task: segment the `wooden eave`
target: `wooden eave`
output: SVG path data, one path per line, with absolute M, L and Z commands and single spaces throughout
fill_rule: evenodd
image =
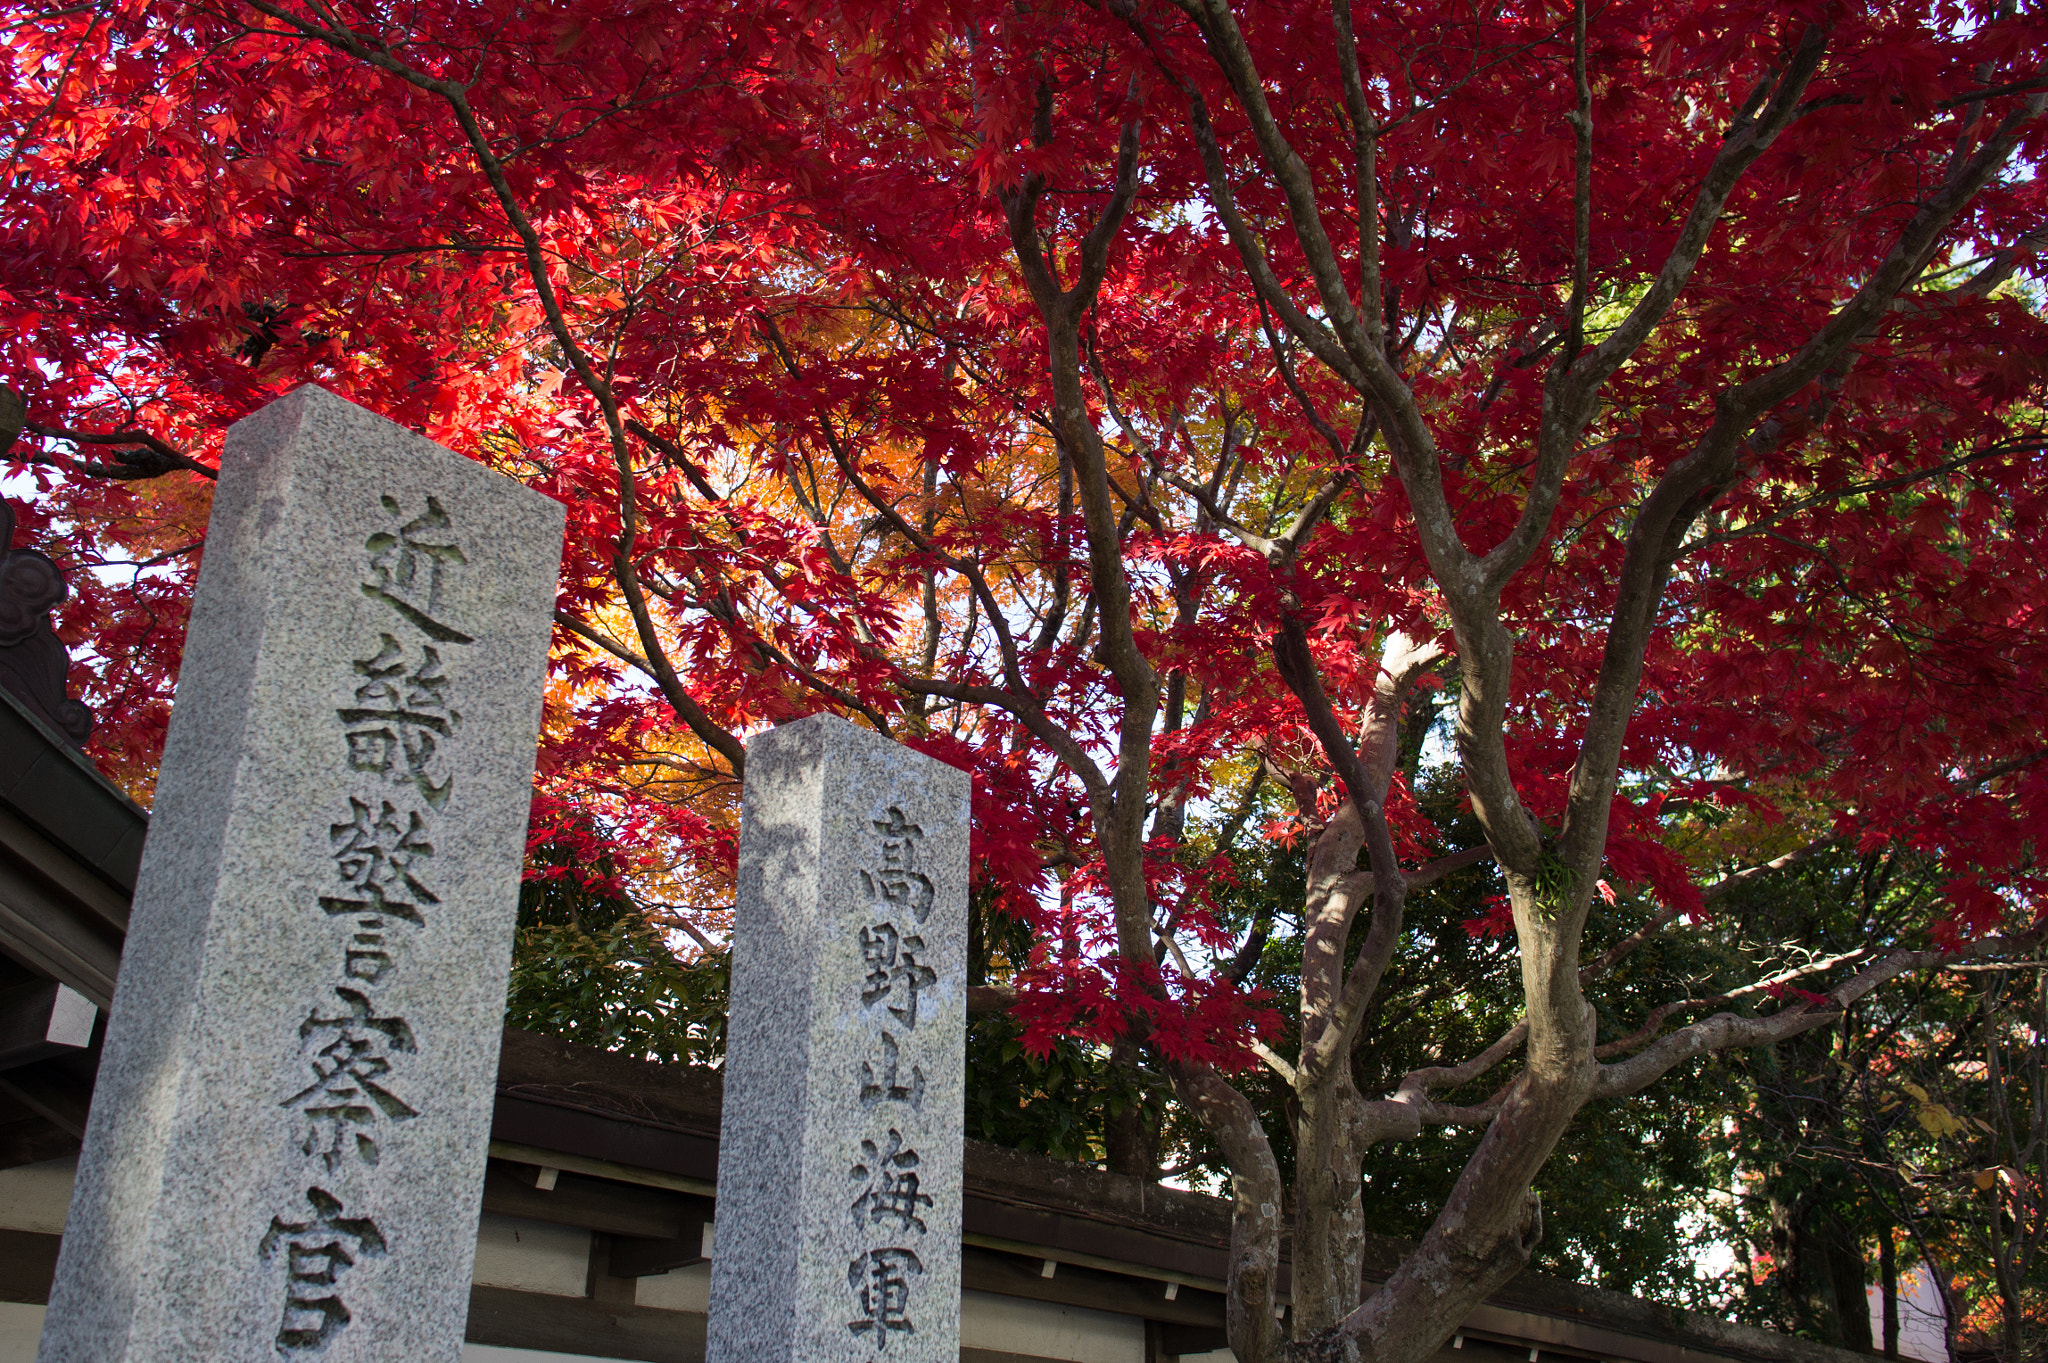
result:
M 0 688 L 0 950 L 43 977 L 62 980 L 105 1010 L 109 1005 L 147 827 L 147 815 L 4 688 Z

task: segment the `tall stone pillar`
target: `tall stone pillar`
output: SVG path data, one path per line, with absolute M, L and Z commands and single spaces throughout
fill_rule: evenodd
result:
M 41 1363 L 255 1363 L 316 1356 L 324 1363 L 456 1363 L 466 1314 L 564 512 L 558 503 L 317 388 L 303 387 L 237 424 L 228 437 L 97 1086 L 39 1356 Z

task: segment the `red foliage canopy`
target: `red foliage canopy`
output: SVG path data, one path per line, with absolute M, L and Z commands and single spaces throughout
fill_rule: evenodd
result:
M 980 563 L 1012 612 L 1075 576 L 1079 522 L 1047 448 L 1045 364 L 996 193 L 1032 170 L 1056 187 L 1040 226 L 1061 261 L 1100 206 L 1121 120 L 1140 128 L 1142 185 L 1087 323 L 1097 422 L 1123 421 L 1115 462 L 1143 648 L 1203 702 L 1154 752 L 1159 790 L 1204 793 L 1222 760 L 1303 741 L 1299 715 L 1261 657 L 1278 587 L 1268 564 L 1172 488 L 1221 470 L 1282 506 L 1327 459 L 1342 400 L 1263 313 L 1215 211 L 1185 102 L 1204 99 L 1230 170 L 1251 165 L 1248 128 L 1190 27 L 1107 12 L 696 1 L 670 6 L 445 2 L 407 13 L 146 3 L 11 15 L 0 365 L 30 403 L 33 538 L 86 570 L 64 630 L 89 648 L 100 757 L 143 786 L 159 737 L 205 494 L 167 449 L 211 463 L 226 424 L 297 382 L 316 381 L 531 481 L 572 507 L 564 612 L 602 632 L 624 552 L 656 586 L 658 642 L 709 726 L 730 734 L 827 704 L 900 724 L 922 708 L 902 676 L 994 677 L 988 619 L 966 621 L 954 561 Z M 2009 284 L 2042 230 L 2038 119 L 1844 371 L 1794 394 L 1671 570 L 1623 765 L 1686 798 L 1820 800 L 1848 837 L 1907 838 L 1956 864 L 1956 928 L 1981 932 L 2039 893 L 2041 621 L 2038 295 Z M 1742 180 L 1669 325 L 1612 378 L 1536 561 L 1508 587 L 1502 610 L 1520 645 L 1510 752 L 1530 811 L 1556 820 L 1635 503 L 1713 418 L 1712 396 L 1805 343 L 1952 170 L 1955 146 L 2036 103 L 2038 24 L 1948 4 L 1876 10 L 1705 3 L 1610 5 L 1591 26 L 1591 336 L 1616 323 L 1656 277 L 1729 122 L 1804 15 L 1834 26 L 1803 115 Z M 1382 292 L 1468 544 L 1496 543 L 1515 525 L 1574 262 L 1571 12 L 1404 5 L 1353 18 L 1378 117 Z M 1371 687 L 1378 629 L 1444 630 L 1400 486 L 1362 442 L 1358 477 L 1294 575 L 1331 694 L 1355 704 Z M 1085 861 L 1091 835 L 1059 756 L 1009 714 L 988 711 L 923 741 L 982 776 L 983 874 L 1027 914 L 1042 896 L 1041 851 Z M 691 739 L 630 664 L 565 632 L 548 772 L 640 804 L 607 770 Z M 1275 104 L 1314 176 L 1341 184 L 1354 147 L 1332 108 L 1328 15 L 1272 4 L 1246 16 Z M 1021 651 L 1025 685 L 1089 748 L 1107 743 L 1114 688 L 1096 659 L 1059 634 Z M 1655 805 L 1620 810 L 1609 865 L 1691 909 L 1693 871 L 1661 848 Z M 864 484 L 920 522 L 922 538 L 868 527 L 841 505 Z M 1256 227 L 1286 216 L 1279 189 L 1244 175 L 1234 208 Z M 1293 241 L 1272 245 L 1271 266 L 1300 293 L 1310 268 Z M 1357 217 L 1326 204 L 1340 254 L 1357 258 Z M 723 849 L 717 814 L 664 829 Z M 937 576 L 939 628 L 918 639 L 922 584 Z

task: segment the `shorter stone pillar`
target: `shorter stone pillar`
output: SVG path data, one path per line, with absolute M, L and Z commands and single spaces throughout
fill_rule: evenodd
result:
M 707 1363 L 958 1363 L 968 851 L 971 782 L 968 774 L 829 715 L 777 727 L 748 743 L 734 939 Z

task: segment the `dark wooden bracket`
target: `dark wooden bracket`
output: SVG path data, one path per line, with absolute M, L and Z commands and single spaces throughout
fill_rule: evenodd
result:
M 704 1245 L 706 1227 L 711 1219 L 711 1202 L 703 1199 L 693 1199 L 684 1204 L 683 1219 L 679 1234 L 673 1237 L 654 1239 L 615 1235 L 611 1241 L 609 1272 L 615 1278 L 636 1278 L 657 1275 L 708 1260 Z

